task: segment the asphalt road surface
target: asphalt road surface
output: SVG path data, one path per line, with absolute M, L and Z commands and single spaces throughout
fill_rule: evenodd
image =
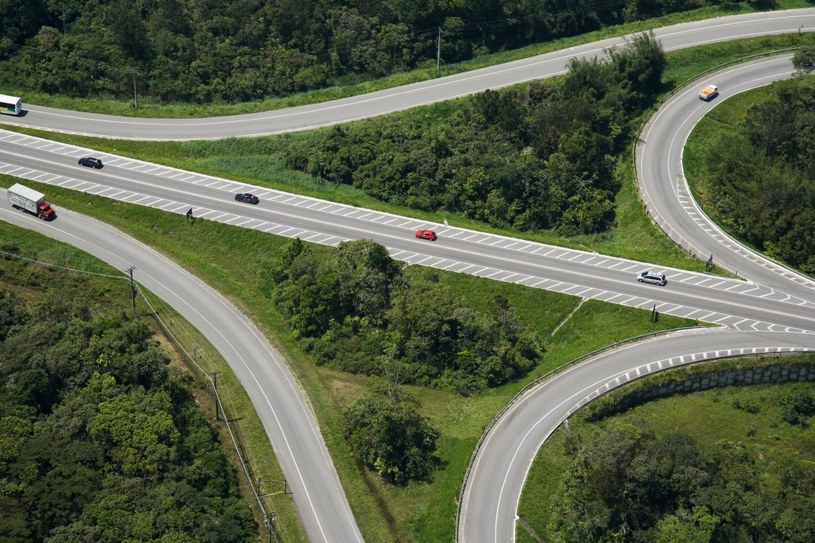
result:
M 27 116 L 17 118 L 4 116 L 0 121 L 48 130 L 121 139 L 167 140 L 216 139 L 227 137 L 276 134 L 331 125 L 384 114 L 468 95 L 517 83 L 564 73 L 570 59 L 602 55 L 605 50 L 625 43 L 625 37 L 604 40 L 496 66 L 329 102 L 260 113 L 227 117 L 192 119 L 138 119 L 68 111 L 24 104 Z M 813 31 L 815 27 L 815 8 L 748 14 L 687 23 L 654 30 L 666 51 L 763 35 Z
M 618 367 L 616 376 L 642 374 L 638 367 L 672 359 L 674 352 L 699 356 L 699 347 L 724 354 L 730 349 L 808 349 L 813 327 L 813 303 L 807 286 L 795 281 L 762 283 L 731 280 L 668 269 L 669 285 L 665 288 L 637 284 L 633 278 L 646 264 L 516 240 L 287 194 L 104 154 L 104 170 L 78 168 L 75 160 L 91 151 L 3 132 L 0 136 L 0 172 L 181 214 L 193 206 L 198 217 L 334 246 L 344 239 L 372 238 L 388 247 L 396 259 L 638 307 L 719 323 L 733 330 L 694 338 L 695 345 L 653 340 L 658 350 L 628 357 L 629 367 Z M 210 290 L 211 302 L 194 310 L 185 306 L 208 289 L 190 276 L 169 277 L 184 271 L 148 249 L 138 249 L 121 241 L 96 241 L 92 233 L 113 236 L 111 227 L 88 227 L 88 220 L 58 208 L 60 218 L 50 225 L 3 208 L 0 217 L 72 243 L 121 268 L 134 265 L 145 274 L 139 281 L 162 297 L 204 332 L 235 369 L 261 415 L 292 489 L 311 541 L 359 541 L 360 536 L 309 408 L 284 364 L 247 320 L 235 312 L 233 324 L 222 324 L 224 301 Z M 218 119 L 174 120 L 123 119 L 30 106 L 25 118 L 3 117 L 1 121 L 60 131 L 136 139 L 194 139 L 277 133 L 339 123 L 561 73 L 570 57 L 596 55 L 616 41 L 610 40 L 518 62 L 349 99 L 288 110 Z M 809 9 L 734 17 L 671 27 L 656 31 L 667 50 L 755 35 L 814 30 L 815 10 Z M 507 476 L 498 486 L 484 486 L 472 476 L 465 489 L 458 533 L 461 540 L 480 541 L 478 534 L 501 536 L 496 542 L 514 539 L 514 506 L 506 505 L 506 497 L 517 499 L 528 466 L 517 473 L 514 461 L 508 470 L 520 478 Z M 260 193 L 262 203 L 255 207 L 234 202 L 232 194 L 249 190 Z M 442 237 L 436 243 L 413 239 L 413 229 L 434 226 Z M 472 496 L 492 496 L 498 488 L 500 500 L 483 511 L 474 505 Z M 181 296 L 162 285 L 198 284 L 202 292 Z M 496 439 L 491 432 L 484 444 L 497 443 L 506 452 L 519 435 Z M 238 356 L 244 342 L 255 343 L 255 349 Z M 486 522 L 487 529 L 474 528 L 473 518 Z M 648 135 L 646 149 L 663 136 Z M 592 385 L 603 381 L 590 370 Z M 485 471 L 478 459 L 472 473 Z M 230 340 L 219 339 L 228 329 Z
M 528 471 L 540 446 L 575 410 L 602 393 L 642 376 L 661 370 L 710 359 L 752 354 L 815 350 L 815 328 L 803 324 L 803 333 L 743 331 L 728 329 L 683 332 L 627 346 L 598 356 L 554 376 L 529 391 L 510 405 L 487 432 L 474 458 L 460 503 L 457 531 L 459 542 L 474 543 L 514 541 L 518 502 Z M 751 283 L 790 293 L 797 300 L 815 300 L 815 286 L 809 278 L 786 268 L 742 246 L 723 232 L 704 215 L 690 195 L 682 170 L 682 150 L 693 127 L 716 104 L 740 92 L 792 76 L 790 57 L 761 60 L 729 69 L 697 82 L 668 100 L 652 118 L 643 132 L 637 147 L 638 180 L 648 209 L 657 222 L 676 242 L 703 259 L 713 253 L 717 264 L 749 278 Z M 714 82 L 720 89 L 720 97 L 709 103 L 698 100 L 697 91 L 708 82 Z M 810 307 L 809 301 L 800 307 Z
M 81 249 L 120 270 L 135 266 L 135 280 L 169 304 L 202 333 L 228 362 L 247 392 L 272 443 L 310 540 L 316 542 L 361 542 L 362 538 L 353 516 L 312 412 L 285 361 L 271 346 L 254 324 L 221 295 L 159 253 L 108 225 L 70 211 L 57 208 L 58 218 L 51 222 L 45 222 L 4 204 L 0 209 L 0 220 L 35 231 Z M 7 203 L 6 192 L 0 188 L 0 199 Z
M 716 329 L 679 332 L 616 349 L 557 374 L 529 391 L 510 405 L 488 431 L 471 466 L 459 509 L 458 538 L 459 543 L 493 542 L 503 543 L 515 541 L 516 511 L 526 476 L 539 448 L 552 432 L 575 411 L 604 392 L 648 374 L 694 362 L 737 355 L 811 351 L 815 350 L 815 334 L 737 332 L 729 329 Z

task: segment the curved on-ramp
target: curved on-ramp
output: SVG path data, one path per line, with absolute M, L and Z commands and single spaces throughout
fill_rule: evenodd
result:
M 633 344 L 602 354 L 557 374 L 524 393 L 507 408 L 488 430 L 474 456 L 460 501 L 457 534 L 459 543 L 501 543 L 514 540 L 517 508 L 525 479 L 539 448 L 557 427 L 585 403 L 618 386 L 651 373 L 685 364 L 718 358 L 767 353 L 815 351 L 815 330 L 802 333 L 746 332 L 727 329 L 676 332 L 663 337 Z M 719 72 L 677 93 L 658 110 L 646 126 L 637 145 L 637 173 L 644 200 L 654 219 L 676 242 L 702 258 L 714 253 L 716 262 L 752 280 L 809 300 L 815 299 L 815 284 L 808 278 L 742 246 L 710 221 L 692 198 L 682 171 L 682 149 L 693 127 L 715 103 L 700 102 L 696 94 L 703 81 L 714 81 L 721 90 L 720 100 L 739 92 L 790 77 L 792 73 L 791 59 L 787 56 L 758 61 Z
M 310 538 L 314 541 L 357 541 L 361 539 L 313 417 L 289 372 L 251 323 L 209 289 L 151 250 L 122 244 L 96 242 L 92 234 L 114 235 L 109 227 L 75 215 L 62 231 L 32 220 L 24 224 L 91 252 L 120 269 L 135 263 L 144 275 L 139 277 L 146 286 L 164 298 L 210 338 L 236 370 L 261 415 L 292 488 Z M 331 125 L 400 110 L 562 73 L 571 58 L 595 56 L 607 48 L 624 43 L 624 38 L 616 38 L 476 71 L 338 101 L 271 112 L 215 119 L 140 119 L 71 112 L 30 105 L 26 117 L 2 117 L 0 121 L 55 131 L 124 139 L 167 140 L 202 139 L 272 134 Z M 659 29 L 654 32 L 667 50 L 761 35 L 815 30 L 815 9 L 808 9 L 745 15 L 696 22 Z M 712 352 L 729 352 L 730 347 L 746 351 L 768 347 L 780 350 L 811 349 L 810 335 L 770 333 L 728 336 L 737 332 L 708 332 L 691 340 L 699 348 L 703 337 L 711 339 Z M 462 521 L 458 534 L 463 540 L 472 541 L 465 528 L 474 509 L 465 491 Z M 521 490 L 505 477 L 497 487 L 485 489 L 502 497 Z M 699 353 L 667 338 L 660 343 L 691 356 Z M 228 314 L 231 324 L 214 323 L 204 315 L 220 312 Z M 0 210 L 0 218 L 14 223 L 19 217 Z M 511 521 L 505 537 L 500 542 L 514 538 Z M 280 394 L 287 406 L 271 407 Z M 194 309 L 189 305 L 203 295 L 203 305 Z M 614 384 L 630 371 L 609 376 Z M 280 435 L 284 426 L 296 429 L 293 434 Z M 590 383 L 599 384 L 598 376 L 590 370 Z M 178 274 L 165 285 L 164 273 Z M 670 359 L 665 356 L 651 361 L 644 367 Z M 483 471 L 483 463 L 478 460 L 472 472 Z M 498 524 L 493 522 L 490 533 L 497 534 Z M 249 337 L 253 347 L 240 345 Z M 61 218 L 73 216 L 68 212 L 62 212 Z M 523 454 L 515 453 L 514 459 L 523 459 Z M 127 262 L 117 255 L 128 254 Z M 256 359 L 266 363 L 253 366 Z M 194 284 L 200 289 L 187 290 Z
M 58 221 L 48 223 L 0 205 L 0 220 L 23 227 L 74 246 L 121 270 L 134 266 L 136 280 L 171 306 L 201 332 L 228 362 L 248 394 L 273 446 L 310 541 L 359 543 L 363 540 L 351 511 L 315 418 L 286 362 L 274 349 L 250 320 L 221 295 L 194 276 L 154 250 L 110 226 L 80 214 L 60 208 Z M 0 188 L 0 200 L 6 201 L 6 191 Z

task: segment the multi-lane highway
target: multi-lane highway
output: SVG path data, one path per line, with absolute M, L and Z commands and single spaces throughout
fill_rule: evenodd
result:
M 679 151 L 684 138 L 662 130 L 666 124 L 658 116 L 647 131 L 638 158 L 641 170 L 650 172 L 641 181 L 646 200 L 664 228 L 706 257 L 712 251 L 717 263 L 733 267 L 743 278 L 757 272 L 758 281 L 730 280 L 677 270 L 666 270 L 670 282 L 666 288 L 637 284 L 633 276 L 647 265 L 622 259 L 553 247 L 325 202 L 104 154 L 104 170 L 81 169 L 75 161 L 90 151 L 7 132 L 0 133 L 0 172 L 179 214 L 193 207 L 197 216 L 233 225 L 333 245 L 344 239 L 372 238 L 389 248 L 394 257 L 410 262 L 649 309 L 722 324 L 731 330 L 653 342 L 628 350 L 624 363 L 604 364 L 613 370 L 603 376 L 592 369 L 568 372 L 576 381 L 547 388 L 549 401 L 557 397 L 569 412 L 580 392 L 618 383 L 668 365 L 676 353 L 685 361 L 747 349 L 810 349 L 815 327 L 812 294 L 806 279 L 766 264 L 755 270 L 738 261 L 738 249 L 729 257 L 717 243 L 720 235 L 699 221 L 690 226 L 674 221 L 675 199 L 683 210 L 691 205 L 678 180 L 674 148 L 655 156 L 652 173 L 646 153 L 669 140 Z M 357 541 L 361 538 L 307 404 L 285 367 L 246 320 L 225 321 L 216 300 L 193 311 L 161 286 L 176 284 L 178 268 L 148 250 L 96 238 L 110 229 L 80 227 L 83 219 L 63 211 L 59 221 L 47 225 L 3 209 L 0 218 L 43 229 L 46 235 L 90 243 L 86 249 L 119 267 L 133 264 L 151 272 L 150 289 L 166 295 L 175 308 L 203 330 L 229 361 L 254 400 L 289 481 L 301 481 L 292 493 L 312 541 Z M 332 103 L 226 119 L 174 120 L 138 120 L 58 111 L 30 106 L 28 116 L 4 121 L 69 132 L 144 139 L 185 139 L 275 133 L 343 122 L 562 72 L 569 57 L 594 54 L 613 44 L 609 41 L 470 73 Z M 492 432 L 503 427 L 502 418 L 484 441 L 463 495 L 458 538 L 469 541 L 507 541 L 514 538 L 514 512 L 531 455 L 544 438 L 514 428 L 500 435 Z M 657 31 L 667 50 L 766 33 L 815 30 L 815 9 L 735 17 L 667 28 Z M 502 451 L 505 476 L 499 481 L 478 478 L 482 472 L 501 472 L 501 465 L 486 468 L 486 454 L 496 447 Z M 436 244 L 413 239 L 413 229 L 434 226 L 441 236 Z M 236 203 L 231 195 L 251 189 L 262 197 L 257 207 Z M 254 336 L 257 351 L 235 356 L 236 344 Z M 680 94 L 659 113 L 663 115 L 673 103 L 679 104 L 675 119 L 703 112 L 689 113 Z M 522 420 L 520 413 L 532 413 L 526 401 L 513 404 L 511 420 Z M 691 97 L 692 108 L 707 107 Z M 660 196 L 659 187 L 677 187 Z M 660 171 L 662 161 L 669 176 Z M 545 426 L 535 421 L 533 430 Z

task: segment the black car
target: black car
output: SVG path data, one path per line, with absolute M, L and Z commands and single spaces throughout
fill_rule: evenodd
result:
M 78 163 L 83 166 L 99 169 L 103 168 L 103 164 L 100 159 L 92 157 L 84 157 L 79 159 Z
M 236 195 L 234 200 L 253 204 L 259 204 L 259 198 L 251 193 L 240 193 Z

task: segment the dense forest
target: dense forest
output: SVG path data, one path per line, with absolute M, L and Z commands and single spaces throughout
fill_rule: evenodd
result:
M 720 2 L 713 0 L 621 0 L 599 2 L 595 0 L 494 0 L 483 2 L 388 1 L 290 0 L 3 0 L 0 22 L 0 81 L 18 88 L 72 96 L 132 97 L 134 79 L 141 94 L 162 101 L 208 102 L 213 101 L 248 101 L 378 77 L 436 63 L 438 55 L 444 63 L 458 62 L 478 55 L 579 34 L 618 23 L 643 19 Z M 753 0 L 754 4 L 770 8 L 774 0 Z
M 815 84 L 812 77 L 778 83 L 765 92 L 771 93 L 770 101 L 750 108 L 738 134 L 715 138 L 706 151 L 706 159 L 709 193 L 704 203 L 718 222 L 759 249 L 809 274 L 815 274 Z
M 720 441 L 709 447 L 704 447 L 688 434 L 673 433 L 658 437 L 642 419 L 631 416 L 610 423 L 585 443 L 567 439 L 567 452 L 574 460 L 574 466 L 562 481 L 560 498 L 551 524 L 563 543 L 605 542 L 626 543 L 708 543 L 716 541 L 763 543 L 780 542 L 809 543 L 815 530 L 815 465 L 781 456 L 765 447 L 734 441 Z M 804 424 L 815 412 L 815 402 L 807 390 L 794 388 L 778 401 L 784 423 Z M 790 409 L 796 412 L 796 419 L 789 418 Z
M 267 293 L 275 299 L 289 319 L 289 325 L 318 363 L 353 373 L 390 377 L 398 374 L 398 382 L 452 387 L 462 393 L 469 393 L 505 383 L 524 375 L 539 362 L 543 352 L 542 341 L 521 323 L 505 298 L 496 298 L 488 312 L 476 311 L 434 280 L 432 273 L 422 278 L 411 280 L 402 273 L 402 265 L 390 257 L 384 247 L 368 240 L 341 243 L 331 259 L 321 263 L 306 244 L 297 238 L 289 246 L 279 263 L 264 270 L 263 280 Z
M 607 59 L 573 60 L 563 82 L 536 82 L 499 91 L 488 91 L 462 101 L 459 108 L 450 108 L 447 115 L 403 114 L 330 128 L 304 137 L 284 138 L 275 152 L 284 154 L 287 167 L 303 171 L 331 183 L 351 185 L 379 199 L 422 210 L 445 211 L 498 226 L 527 230 L 554 230 L 564 235 L 589 234 L 606 231 L 614 224 L 614 199 L 619 187 L 614 174 L 615 155 L 620 153 L 630 138 L 632 123 L 660 90 L 666 59 L 659 42 L 646 33 L 634 37 L 627 46 L 611 51 Z
M 257 535 L 250 509 L 238 492 L 236 477 L 213 432 L 198 409 L 180 373 L 168 367 L 168 358 L 144 321 L 113 315 L 85 301 L 92 297 L 85 287 L 70 288 L 69 282 L 45 288 L 43 281 L 23 272 L 28 281 L 27 292 L 41 291 L 34 301 L 27 301 L 10 291 L 0 290 L 0 515 L 0 540 L 7 542 L 81 543 L 159 541 L 179 543 L 252 541 Z M 14 275 L 23 266 L 5 261 L 0 270 Z

